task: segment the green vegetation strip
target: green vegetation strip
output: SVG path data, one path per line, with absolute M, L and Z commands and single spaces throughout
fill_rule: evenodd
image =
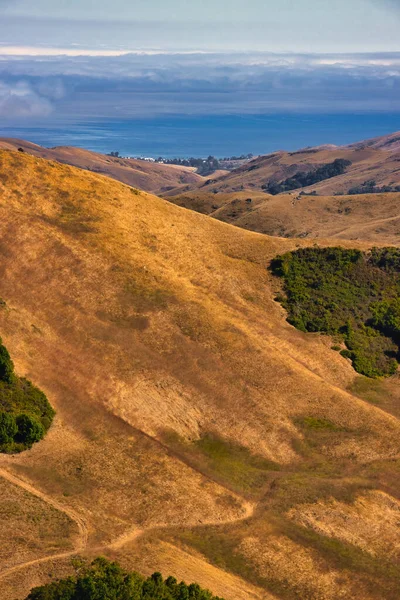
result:
M 0 339 L 0 453 L 16 453 L 27 449 L 44 437 L 51 424 L 55 414 L 45 395 L 28 380 L 18 377 L 14 372 L 14 365 L 6 348 Z
M 284 279 L 284 295 L 277 298 L 288 311 L 288 321 L 297 328 L 306 332 L 323 332 L 331 335 L 346 346 L 340 353 L 351 360 L 354 369 L 361 374 L 374 378 L 392 375 L 397 369 L 399 361 L 400 333 L 400 248 L 373 248 L 370 252 L 336 247 L 324 248 L 314 247 L 301 249 L 276 257 L 271 263 L 272 273 Z
M 174 432 L 165 432 L 164 436 L 166 443 L 178 453 L 190 464 L 216 481 L 221 483 L 233 491 L 253 497 L 257 497 L 262 494 L 272 472 L 279 470 L 279 466 L 261 456 L 253 454 L 246 448 L 229 440 L 224 439 L 211 432 L 205 433 L 200 439 L 193 442 L 187 442 Z
M 70 577 L 32 590 L 26 600 L 149 600 L 224 600 L 213 595 L 210 591 L 202 589 L 198 584 L 194 583 L 188 585 L 183 582 L 178 583 L 176 579 L 170 576 L 165 581 L 160 573 L 155 573 L 147 579 L 135 572 L 131 573 L 126 572 L 115 562 L 110 562 L 100 556 L 89 567 L 82 564 L 76 577 Z
M 343 159 L 337 159 L 331 163 L 326 164 L 316 169 L 305 172 L 299 172 L 281 182 L 269 181 L 261 187 L 267 192 L 273 195 L 284 193 L 288 191 L 310 186 L 318 183 L 327 179 L 341 175 L 346 172 L 347 167 L 352 165 L 351 161 Z

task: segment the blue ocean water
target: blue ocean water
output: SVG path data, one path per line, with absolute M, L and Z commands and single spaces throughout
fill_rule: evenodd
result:
M 106 120 L 87 120 L 83 122 L 40 122 L 28 125 L 20 123 L 14 126 L 0 122 L 0 136 L 22 138 L 47 147 L 70 145 L 105 153 L 118 150 L 122 156 L 173 157 L 204 157 L 210 154 L 219 157 L 251 153 L 255 155 L 269 153 L 282 149 L 292 151 L 304 147 L 330 143 L 340 145 L 394 132 L 400 130 L 400 113 L 323 114 L 292 114 L 208 116 L 167 116 L 162 118 L 125 120 L 112 119 Z

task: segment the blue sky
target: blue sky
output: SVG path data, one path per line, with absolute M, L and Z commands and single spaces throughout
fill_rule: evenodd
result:
M 0 122 L 22 121 L 99 118 L 151 117 L 172 114 L 265 114 L 280 110 L 292 112 L 363 112 L 367 111 L 400 112 L 400 0 L 217 0 L 203 0 L 197 3 L 187 0 L 120 0 L 116 2 L 103 0 L 0 0 Z

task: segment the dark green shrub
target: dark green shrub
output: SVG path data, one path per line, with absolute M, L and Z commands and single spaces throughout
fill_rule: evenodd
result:
M 387 185 L 378 186 L 375 180 L 367 180 L 360 185 L 354 186 L 349 189 L 347 193 L 348 195 L 369 194 L 373 194 L 393 192 L 400 192 L 400 186 L 398 185 L 395 186 Z
M 16 420 L 13 414 L 5 412 L 0 412 L 0 446 L 4 445 L 8 445 L 12 443 L 18 431 Z
M 396 371 L 399 360 L 400 332 L 400 250 L 396 248 L 373 249 L 368 253 L 353 249 L 313 247 L 300 249 L 277 257 L 270 264 L 271 272 L 284 279 L 285 299 L 281 302 L 288 312 L 288 321 L 297 328 L 306 332 L 323 332 L 344 340 L 347 349 L 341 351 L 342 356 L 351 359 L 354 368 L 360 373 L 370 377 L 389 376 Z
M 28 447 L 30 447 L 36 442 L 40 441 L 44 436 L 45 431 L 43 425 L 33 417 L 27 414 L 21 414 L 16 417 L 17 433 L 14 440 L 18 443 L 24 444 Z
M 30 447 L 44 437 L 52 423 L 55 413 L 44 394 L 29 381 L 14 374 L 14 366 L 7 349 L 0 343 L 0 451 L 9 453 L 20 452 Z
M 14 370 L 14 365 L 8 352 L 4 345 L 2 345 L 2 341 L 0 337 L 0 380 L 7 382 L 11 382 L 13 376 Z
M 331 163 L 326 164 L 316 169 L 305 172 L 299 172 L 281 182 L 269 182 L 263 185 L 262 189 L 271 194 L 274 195 L 301 188 L 310 186 L 330 178 L 335 177 L 344 173 L 347 167 L 351 165 L 351 161 L 343 159 L 337 159 Z

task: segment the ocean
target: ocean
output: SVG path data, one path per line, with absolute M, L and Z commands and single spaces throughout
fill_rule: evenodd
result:
M 22 138 L 47 147 L 66 145 L 80 147 L 104 153 L 118 151 L 122 156 L 167 157 L 204 157 L 212 155 L 220 158 L 224 157 L 251 153 L 255 155 L 271 153 L 277 150 L 293 151 L 300 148 L 325 144 L 341 145 L 394 132 L 400 130 L 400 113 L 319 114 L 293 114 L 201 116 L 170 116 L 147 119 L 121 120 L 117 119 L 99 120 L 38 122 L 34 124 L 24 123 L 10 124 L 0 120 L 0 136 Z

